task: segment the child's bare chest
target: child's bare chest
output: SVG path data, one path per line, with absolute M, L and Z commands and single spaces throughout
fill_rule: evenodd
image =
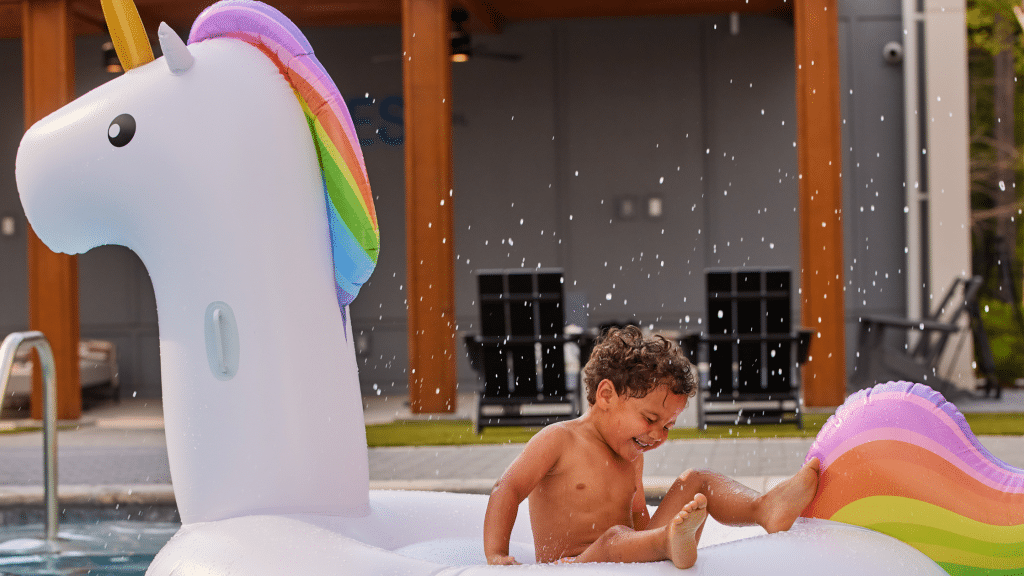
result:
M 539 561 L 551 561 L 561 557 L 577 555 L 598 539 L 606 530 L 616 525 L 633 526 L 632 503 L 637 487 L 637 477 L 643 461 L 629 462 L 614 454 L 608 447 L 598 443 L 580 441 L 566 447 L 557 462 L 529 496 L 530 517 Z
M 633 463 L 608 455 L 588 453 L 568 454 L 560 464 L 558 472 L 549 478 L 553 492 L 559 493 L 580 514 L 595 514 L 626 518 L 630 517 L 632 500 L 636 490 L 636 469 Z

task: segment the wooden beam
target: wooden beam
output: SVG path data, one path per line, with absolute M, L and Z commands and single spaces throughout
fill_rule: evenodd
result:
M 804 399 L 807 406 L 838 406 L 845 400 L 845 312 L 843 282 L 843 235 L 841 167 L 838 33 L 836 0 L 797 0 L 794 4 L 794 27 L 796 62 L 796 89 L 801 240 L 802 324 L 816 331 L 810 347 L 811 358 L 804 368 Z
M 407 279 L 410 408 L 415 413 L 453 412 L 456 407 L 456 388 L 453 229 L 452 189 L 450 24 L 448 0 L 402 0 L 405 143 Z
M 21 38 L 21 3 L 6 3 L 0 2 L 0 38 Z
M 71 13 L 74 15 L 78 23 L 85 24 L 93 27 L 101 33 L 106 34 L 106 23 L 102 11 L 100 7 L 80 2 L 75 2 L 70 5 Z
M 303 26 L 383 25 L 401 23 L 401 4 L 396 0 L 347 0 L 343 2 L 322 2 L 314 3 L 299 1 L 278 3 L 274 5 L 298 25 Z
M 78 419 L 81 414 L 81 392 L 78 361 L 79 322 L 77 261 L 76 257 L 50 252 L 30 230 L 28 240 L 29 320 L 31 329 L 42 331 L 49 340 L 55 356 L 57 385 L 57 411 L 59 419 Z M 22 0 L 24 98 L 25 126 L 29 126 L 72 100 L 74 96 L 74 39 L 72 19 L 67 0 Z M 40 370 L 35 370 L 31 398 L 32 418 L 42 418 Z
M 726 14 L 733 12 L 784 15 L 788 16 L 793 0 L 563 0 L 544 2 L 527 2 L 511 0 L 491 0 L 506 18 L 512 22 L 525 20 L 571 18 L 610 18 L 681 15 Z
M 506 22 L 504 15 L 491 3 L 484 0 L 456 0 L 456 3 L 464 8 L 469 16 L 469 21 L 466 26 L 467 31 L 481 31 L 492 34 L 497 34 L 501 33 Z
M 94 34 L 105 33 L 105 25 L 102 18 L 102 14 L 98 12 L 98 4 L 95 9 L 90 5 L 75 1 L 70 8 L 75 17 L 73 21 L 73 30 L 75 35 Z M 0 0 L 0 38 L 22 38 L 22 0 Z M 96 18 L 97 12 L 100 16 Z
M 733 12 L 771 14 L 789 17 L 793 0 L 560 0 L 553 2 L 510 0 L 454 0 L 471 14 L 466 29 L 471 32 L 499 33 L 507 22 L 560 18 L 637 17 L 667 15 L 720 14 Z M 300 26 L 390 25 L 401 22 L 401 0 L 272 0 L 272 4 Z M 197 15 L 214 0 L 137 0 L 136 4 L 148 30 L 152 33 L 160 21 L 165 21 L 179 32 L 188 30 Z M 20 37 L 20 0 L 0 0 L 0 38 Z M 81 34 L 102 33 L 104 27 L 91 17 L 99 10 L 99 0 L 75 0 L 71 10 L 86 17 L 78 19 L 76 33 Z

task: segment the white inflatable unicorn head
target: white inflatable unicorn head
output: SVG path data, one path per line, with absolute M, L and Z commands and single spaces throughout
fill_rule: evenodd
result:
M 367 512 L 368 466 L 354 349 L 348 337 L 344 309 L 374 266 L 379 238 L 361 154 L 344 102 L 296 28 L 276 11 L 257 2 L 219 3 L 198 18 L 188 47 L 164 24 L 159 35 L 164 57 L 135 67 L 37 123 L 24 136 L 17 158 L 17 182 L 27 217 L 39 237 L 53 250 L 76 254 L 103 244 L 120 244 L 137 252 L 151 274 L 158 304 L 165 419 L 171 472 L 180 513 L 185 522 L 211 520 L 259 512 L 324 512 L 347 515 Z

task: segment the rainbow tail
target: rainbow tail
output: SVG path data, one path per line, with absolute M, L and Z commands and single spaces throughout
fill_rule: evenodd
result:
M 377 262 L 380 238 L 377 220 L 364 162 L 354 125 L 347 107 L 335 84 L 315 56 L 305 37 L 293 23 L 275 8 L 254 0 L 222 0 L 203 11 L 194 23 L 189 38 L 189 44 L 218 36 L 243 40 L 259 49 L 274 62 L 295 91 L 306 117 L 318 155 L 326 198 L 337 294 L 342 313 L 371 274 Z
M 819 457 L 822 466 L 818 493 L 803 515 L 828 519 L 870 528 L 901 540 L 922 551 L 952 575 L 1024 575 L 1024 472 L 997 459 L 978 442 L 961 413 L 938 393 L 920 383 L 892 382 L 853 394 L 824 425 L 806 458 Z

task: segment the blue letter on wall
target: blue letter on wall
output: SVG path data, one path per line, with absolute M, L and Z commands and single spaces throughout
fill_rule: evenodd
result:
M 402 146 L 404 138 L 403 97 L 395 95 L 383 99 L 380 105 L 380 115 L 383 121 L 380 126 L 378 134 L 383 142 L 392 146 Z M 397 136 L 390 135 L 388 131 L 388 123 L 396 125 L 401 129 Z M 393 108 L 397 108 L 397 115 L 391 111 Z
M 359 115 L 358 109 L 362 107 L 368 107 L 373 105 L 373 100 L 369 97 L 363 97 L 347 100 L 348 108 L 359 137 L 359 142 L 361 146 L 369 146 L 374 143 L 374 139 L 372 135 L 367 138 L 360 134 L 360 127 L 364 126 L 368 126 L 372 124 L 371 118 Z

